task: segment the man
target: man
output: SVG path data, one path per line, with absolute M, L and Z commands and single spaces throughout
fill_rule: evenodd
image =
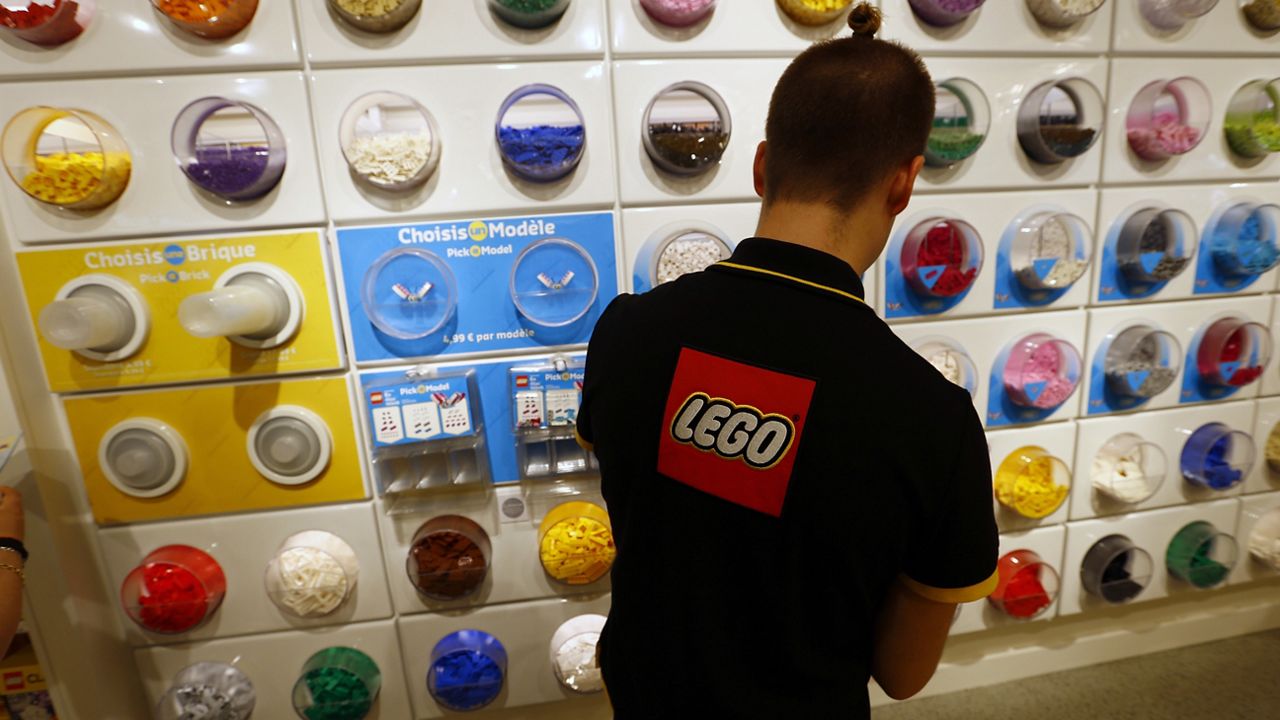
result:
M 756 189 L 764 200 L 756 238 L 744 240 L 729 261 L 639 295 L 618 297 L 602 315 L 589 347 L 579 440 L 597 453 L 619 555 L 612 571 L 612 609 L 599 646 L 600 663 L 617 718 L 866 718 L 869 675 L 896 699 L 916 694 L 934 673 L 956 604 L 982 598 L 994 588 L 997 547 L 985 436 L 968 397 L 901 342 L 864 301 L 860 276 L 882 251 L 894 220 L 909 202 L 933 112 L 933 82 L 914 53 L 874 38 L 880 15 L 864 3 L 851 12 L 854 36 L 816 45 L 793 61 L 774 91 L 754 170 Z

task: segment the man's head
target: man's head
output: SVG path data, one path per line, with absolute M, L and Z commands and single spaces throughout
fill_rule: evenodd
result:
M 883 239 L 887 236 L 894 217 L 906 207 L 915 177 L 923 163 L 922 155 L 934 112 L 934 84 L 919 57 L 907 47 L 874 38 L 880 24 L 880 13 L 865 2 L 852 9 L 849 20 L 854 35 L 814 45 L 796 58 L 783 74 L 773 93 L 767 118 L 766 140 L 758 150 L 755 171 L 756 190 L 764 199 L 764 214 L 822 205 L 838 218 L 856 215 L 863 230 Z M 880 244 L 869 259 L 879 254 Z

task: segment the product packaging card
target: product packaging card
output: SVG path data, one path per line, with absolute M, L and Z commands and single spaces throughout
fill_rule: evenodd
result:
M 562 363 L 563 367 L 559 368 L 555 364 L 540 366 L 524 366 L 513 368 L 510 372 L 510 390 L 513 402 L 513 419 L 517 430 L 528 430 L 548 428 L 571 428 L 576 425 L 585 370 L 583 365 L 572 366 Z
M 478 424 L 471 407 L 474 402 L 466 374 L 428 378 L 405 378 L 401 373 L 399 381 L 366 383 L 363 395 L 375 447 L 384 447 L 473 435 L 478 431 Z
M 357 361 L 365 363 L 585 343 L 601 311 L 618 292 L 613 213 L 594 213 L 349 228 L 336 231 L 348 314 Z

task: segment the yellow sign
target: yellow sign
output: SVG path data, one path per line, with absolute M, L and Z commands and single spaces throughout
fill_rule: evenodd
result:
M 68 398 L 63 403 L 94 516 L 98 524 L 115 524 L 356 500 L 367 498 L 351 408 L 351 393 L 345 376 L 228 385 L 208 385 L 114 395 L 98 395 Z M 293 485 L 270 481 L 253 465 L 246 442 L 253 424 L 268 411 L 279 406 L 296 406 L 315 414 L 327 427 L 332 446 L 327 468 L 311 481 Z M 155 497 L 138 497 L 139 492 L 127 493 L 111 482 L 99 462 L 99 448 L 109 431 L 130 420 L 157 421 L 174 433 L 186 450 L 186 467 L 175 487 Z
M 33 326 L 48 305 L 67 296 L 83 297 L 85 282 L 100 290 L 105 287 L 129 306 L 125 314 L 136 319 L 140 309 L 145 317 L 117 352 L 63 350 L 40 335 L 40 348 L 51 390 L 61 392 L 329 370 L 343 367 L 320 231 L 310 230 L 282 234 L 234 236 L 184 241 L 163 240 L 74 246 L 17 253 L 17 259 Z M 196 337 L 179 324 L 179 305 L 189 296 L 213 290 L 217 281 L 238 266 L 281 271 L 290 287 L 290 306 L 297 305 L 299 324 L 279 346 L 258 348 L 223 337 Z

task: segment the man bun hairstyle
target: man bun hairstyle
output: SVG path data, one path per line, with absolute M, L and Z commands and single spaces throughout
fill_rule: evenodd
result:
M 934 85 L 920 57 L 903 45 L 875 38 L 882 22 L 881 11 L 864 1 L 851 9 L 847 20 L 853 35 L 816 43 L 793 60 L 776 85 L 770 102 L 766 128 L 765 205 L 778 201 L 825 202 L 842 211 L 851 210 L 877 185 L 895 170 L 923 152 L 934 114 Z

